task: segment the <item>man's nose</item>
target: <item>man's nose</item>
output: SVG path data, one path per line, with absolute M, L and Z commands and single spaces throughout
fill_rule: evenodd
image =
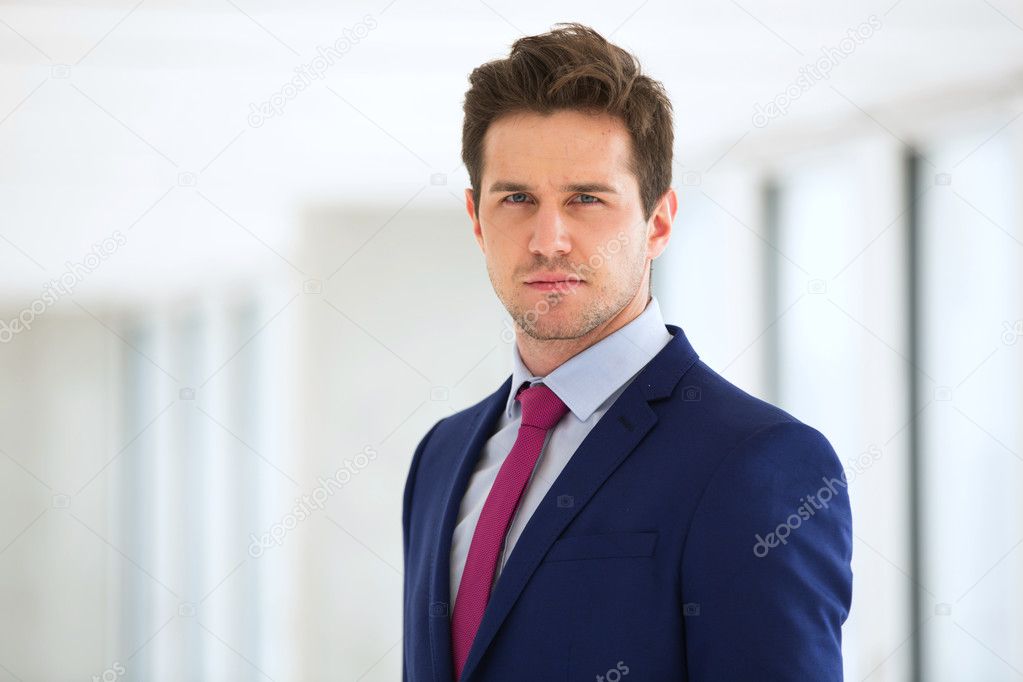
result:
M 548 256 L 558 253 L 568 253 L 571 249 L 571 241 L 568 226 L 560 212 L 556 206 L 541 207 L 533 216 L 534 223 L 529 248 L 531 252 Z

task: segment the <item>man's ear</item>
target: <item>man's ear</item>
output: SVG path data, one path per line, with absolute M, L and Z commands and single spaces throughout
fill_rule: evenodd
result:
M 677 193 L 673 187 L 669 187 L 656 207 L 652 216 L 647 241 L 647 258 L 656 259 L 667 246 L 672 228 L 672 223 L 677 212 L 678 204 L 678 198 Z
M 467 212 L 473 225 L 473 233 L 482 251 L 485 253 L 484 243 L 481 225 L 475 210 L 475 204 L 473 198 L 473 191 L 471 187 L 465 189 L 466 205 Z

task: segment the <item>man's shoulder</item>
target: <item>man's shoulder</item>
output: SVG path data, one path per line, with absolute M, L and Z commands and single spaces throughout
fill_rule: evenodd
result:
M 682 423 L 689 423 L 689 418 L 697 419 L 708 434 L 730 434 L 733 438 L 741 439 L 772 425 L 788 423 L 802 423 L 798 418 L 778 405 L 755 395 L 738 386 L 705 363 L 702 359 L 698 359 L 681 378 L 671 396 L 672 408 L 686 417 Z
M 793 465 L 799 460 L 806 462 L 807 458 L 832 471 L 838 463 L 835 451 L 822 432 L 776 404 L 750 393 L 724 377 L 701 360 L 697 360 L 681 379 L 672 394 L 667 422 L 676 430 L 676 437 L 689 446 L 688 452 L 699 452 L 710 471 L 735 452 L 740 459 L 751 456 L 759 460 L 761 466 L 773 464 Z

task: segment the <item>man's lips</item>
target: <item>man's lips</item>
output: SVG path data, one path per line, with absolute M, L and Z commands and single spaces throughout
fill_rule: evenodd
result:
M 526 280 L 525 284 L 550 283 L 558 283 L 562 282 L 577 283 L 584 281 L 575 274 L 551 271 L 536 273 Z

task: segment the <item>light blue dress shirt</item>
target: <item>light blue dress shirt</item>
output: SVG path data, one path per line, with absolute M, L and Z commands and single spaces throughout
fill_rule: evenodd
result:
M 484 504 L 500 468 L 515 442 L 521 420 L 521 405 L 514 399 L 518 387 L 528 381 L 531 385 L 543 381 L 567 406 L 570 410 L 548 434 L 539 458 L 511 522 L 495 572 L 495 582 L 529 519 L 586 436 L 640 371 L 672 338 L 665 325 L 656 297 L 651 296 L 643 312 L 624 326 L 571 358 L 544 377 L 534 376 L 523 364 L 517 345 L 513 344 L 513 370 L 510 392 L 495 431 L 485 444 L 462 500 L 452 540 L 450 575 L 451 604 L 454 604 L 472 537 Z

